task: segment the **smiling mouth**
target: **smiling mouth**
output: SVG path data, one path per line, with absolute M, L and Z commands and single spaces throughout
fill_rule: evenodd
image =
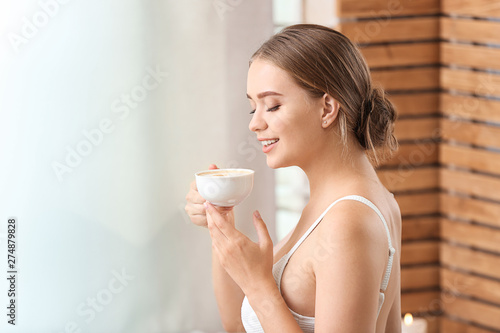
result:
M 279 141 L 279 139 L 272 139 L 274 140 L 269 140 L 261 141 L 262 145 L 265 147 L 269 146 L 270 145 Z

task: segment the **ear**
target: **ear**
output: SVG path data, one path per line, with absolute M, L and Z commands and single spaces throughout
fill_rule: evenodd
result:
M 328 127 L 334 122 L 337 117 L 340 106 L 339 102 L 333 98 L 333 97 L 328 94 L 325 93 L 322 98 L 322 106 L 323 110 L 321 120 L 321 124 L 323 128 L 327 128 Z

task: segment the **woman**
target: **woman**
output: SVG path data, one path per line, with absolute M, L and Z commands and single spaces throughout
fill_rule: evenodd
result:
M 296 165 L 306 173 L 310 186 L 310 198 L 295 228 L 274 247 L 264 223 L 257 210 L 252 217 L 260 240 L 256 244 L 235 229 L 233 211 L 218 209 L 201 198 L 193 181 L 187 197 L 186 210 L 194 224 L 208 227 L 212 239 L 214 288 L 224 329 L 231 332 L 378 332 L 400 332 L 400 285 L 401 219 L 399 207 L 392 194 L 381 184 L 372 165 L 377 165 L 382 155 L 395 151 L 398 145 L 393 133 L 396 111 L 380 89 L 372 86 L 369 70 L 359 51 L 344 35 L 326 27 L 302 24 L 288 27 L 265 42 L 251 58 L 247 84 L 247 95 L 253 110 L 249 127 L 262 143 L 268 166 L 274 169 Z

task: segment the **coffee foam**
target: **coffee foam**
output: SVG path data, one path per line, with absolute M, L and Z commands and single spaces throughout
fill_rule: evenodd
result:
M 212 171 L 202 172 L 198 174 L 198 176 L 213 177 L 224 177 L 233 176 L 246 175 L 251 174 L 251 171 L 241 170 L 214 170 Z

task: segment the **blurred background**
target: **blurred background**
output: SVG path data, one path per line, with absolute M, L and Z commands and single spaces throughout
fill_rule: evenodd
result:
M 0 0 L 0 258 L 0 304 L 2 308 L 1 332 L 222 332 L 212 287 L 210 238 L 206 229 L 192 225 L 184 211 L 185 196 L 196 171 L 207 169 L 212 162 L 221 167 L 239 167 L 256 169 L 253 194 L 236 208 L 237 227 L 256 241 L 250 213 L 259 208 L 275 242 L 295 225 L 308 198 L 308 182 L 298 168 L 269 169 L 254 134 L 248 128 L 250 106 L 245 96 L 248 60 L 261 43 L 284 26 L 301 22 L 320 24 L 340 30 L 360 46 L 376 81 L 386 89 L 400 112 L 395 131 L 401 147 L 397 155 L 377 168 L 381 180 L 397 199 L 403 215 L 402 312 L 427 320 L 428 332 L 500 332 L 500 1 L 406 0 L 321 0 L 99 1 L 55 0 L 24 1 Z M 16 218 L 16 326 L 8 324 L 8 230 L 8 218 Z

